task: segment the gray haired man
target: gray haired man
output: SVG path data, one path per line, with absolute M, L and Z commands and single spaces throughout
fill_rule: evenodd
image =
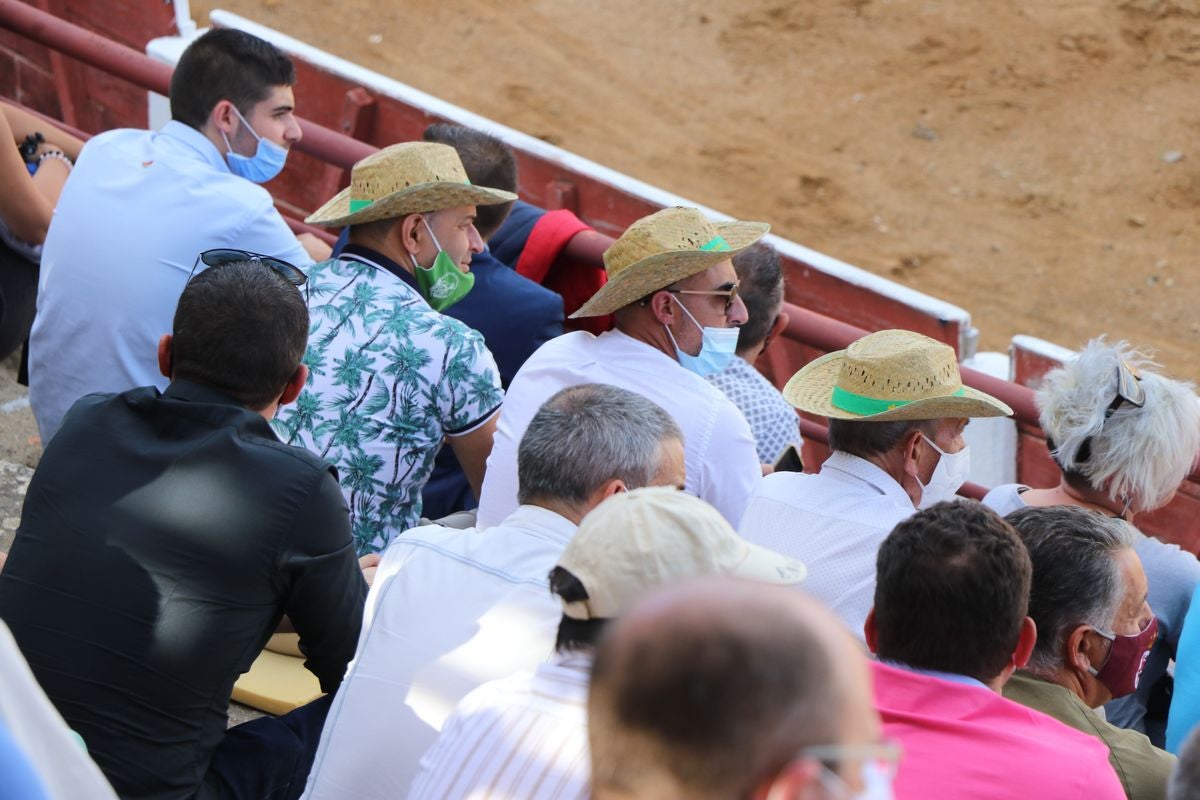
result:
M 1164 797 L 1175 757 L 1153 746 L 1144 734 L 1114 726 L 1091 711 L 1111 700 L 1134 692 L 1157 631 L 1157 623 L 1147 601 L 1147 578 L 1134 548 L 1139 532 L 1125 520 L 1070 506 L 1019 509 L 1006 517 L 1027 546 L 1033 569 L 1028 615 L 1033 619 L 1039 636 L 1026 668 L 1019 670 L 1003 689 L 1005 697 L 1024 704 L 1103 741 L 1109 749 L 1110 760 L 1130 800 Z
M 463 696 L 485 682 L 534 667 L 552 653 L 561 610 L 548 588 L 547 577 L 588 511 L 613 494 L 649 485 L 682 488 L 685 480 L 683 443 L 679 428 L 663 409 L 640 395 L 610 385 L 584 384 L 557 392 L 535 414 L 520 443 L 517 462 L 520 507 L 502 522 L 482 532 L 429 526 L 413 529 L 392 541 L 384 553 L 369 596 L 357 653 L 327 719 L 305 798 L 389 798 L 412 782 L 420 757 L 437 736 L 447 716 Z

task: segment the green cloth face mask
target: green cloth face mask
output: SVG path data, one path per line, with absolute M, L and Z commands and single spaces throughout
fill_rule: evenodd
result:
M 474 274 L 462 271 L 449 255 L 441 246 L 427 221 L 422 216 L 422 220 L 439 252 L 430 268 L 422 268 L 413 256 L 415 276 L 419 293 L 435 311 L 441 312 L 458 302 L 470 292 L 475 282 Z

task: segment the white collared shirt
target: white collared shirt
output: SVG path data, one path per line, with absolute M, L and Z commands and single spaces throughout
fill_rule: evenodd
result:
M 817 474 L 777 473 L 764 477 L 752 497 L 738 531 L 747 540 L 802 561 L 809 569 L 803 590 L 828 604 L 862 640 L 863 624 L 873 603 L 877 550 L 894 526 L 916 512 L 910 497 L 894 479 L 873 463 L 843 452 L 833 452 Z
M 585 332 L 572 332 L 549 341 L 536 351 L 514 377 L 502 406 L 494 443 L 487 465 L 478 514 L 481 529 L 496 524 L 517 506 L 517 447 L 531 419 L 543 403 L 561 389 L 587 383 L 609 384 L 641 394 L 661 406 L 676 421 L 684 437 L 686 490 L 712 504 L 735 527 L 756 484 L 762 474 L 751 429 L 740 411 L 717 389 L 657 349 L 614 329 L 597 337 Z
M 217 248 L 233 248 L 275 256 L 303 268 L 312 262 L 274 207 L 271 195 L 263 188 L 230 172 L 221 154 L 203 134 L 183 123 L 171 120 L 159 132 L 125 129 L 102 133 L 86 143 L 55 208 L 42 254 L 36 316 L 30 338 L 30 399 L 44 443 L 50 440 L 68 409 L 81 396 L 95 392 L 118 392 L 145 385 L 167 386 L 155 356 L 160 336 L 171 331 L 176 304 L 200 251 Z
M 585 800 L 589 795 L 590 762 L 588 748 L 586 712 L 591 656 L 579 652 L 558 656 L 552 663 L 480 686 L 465 697 L 447 721 L 435 745 L 421 758 L 420 771 L 408 796 L 409 800 L 513 800 Z
M 368 597 L 356 654 L 329 712 L 304 797 L 313 800 L 390 800 L 402 794 L 416 774 L 419 759 L 436 738 L 447 716 L 464 696 L 483 683 L 536 667 L 552 655 L 562 607 L 548 589 L 547 577 L 576 530 L 570 521 L 544 508 L 525 505 L 485 533 L 428 526 L 406 532 L 387 545 Z

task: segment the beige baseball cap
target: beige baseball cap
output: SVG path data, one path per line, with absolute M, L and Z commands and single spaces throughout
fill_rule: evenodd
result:
M 587 515 L 557 564 L 575 576 L 587 591 L 588 599 L 564 604 L 565 615 L 580 620 L 616 618 L 628 610 L 642 594 L 659 586 L 699 575 L 727 575 L 776 584 L 788 585 L 800 583 L 806 575 L 805 565 L 778 553 L 752 544 L 741 538 L 715 508 L 702 500 L 669 487 L 646 487 L 611 496 Z

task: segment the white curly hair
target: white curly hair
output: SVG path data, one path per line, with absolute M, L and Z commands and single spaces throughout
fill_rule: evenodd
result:
M 1048 373 L 1036 395 L 1042 429 L 1054 443 L 1052 454 L 1062 470 L 1083 476 L 1092 488 L 1104 492 L 1112 499 L 1138 511 L 1152 510 L 1166 504 L 1197 462 L 1200 451 L 1200 402 L 1192 384 L 1163 377 L 1145 368 L 1157 366 L 1147 354 L 1122 341 L 1109 344 L 1103 337 L 1090 341 L 1072 361 Z M 1117 395 L 1118 371 L 1121 360 L 1139 372 L 1146 399 L 1141 408 L 1123 402 L 1107 420 L 1104 414 Z M 1090 455 L 1084 462 L 1076 462 L 1083 444 L 1089 443 Z

